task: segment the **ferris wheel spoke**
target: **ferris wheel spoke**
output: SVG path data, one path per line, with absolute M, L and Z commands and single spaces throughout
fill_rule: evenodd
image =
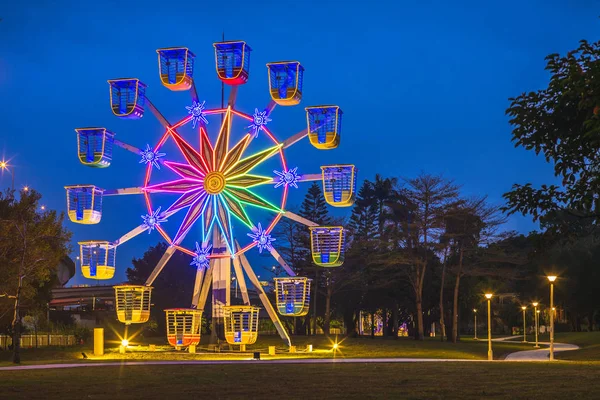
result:
M 128 144 L 116 139 L 113 139 L 113 144 L 122 148 L 135 154 L 140 155 L 143 151 L 140 149 L 134 146 Z
M 229 108 L 234 108 L 237 97 L 239 85 L 236 85 L 232 87 L 231 88 L 227 104 Z
M 227 186 L 231 187 L 244 188 L 249 188 L 260 185 L 273 183 L 273 178 L 269 177 L 254 175 L 247 174 L 247 175 L 238 176 L 227 180 Z
M 154 105 L 147 96 L 145 99 L 146 103 L 153 114 L 159 121 L 167 130 L 171 130 L 172 128 L 171 124 L 167 121 L 167 120 Z
M 298 177 L 298 182 L 321 181 L 319 180 L 322 180 L 322 174 L 303 174 Z
M 281 147 L 281 143 L 277 145 L 272 147 L 247 157 L 241 160 L 224 172 L 226 176 L 232 177 L 233 176 L 237 176 L 245 174 L 249 172 L 254 168 L 275 154 L 279 154 L 278 153 Z
M 151 286 L 154 281 L 158 276 L 167 263 L 173 255 L 177 249 L 173 246 L 169 246 L 146 281 L 145 284 L 147 286 Z
M 143 194 L 144 190 L 143 188 L 139 187 L 135 187 L 133 188 L 126 188 L 107 190 L 104 191 L 103 196 L 128 195 L 132 195 Z
M 288 274 L 288 275 L 292 277 L 296 276 L 295 272 L 291 269 L 291 267 L 287 264 L 283 258 L 275 248 L 271 247 L 269 250 L 270 253 L 281 266 Z
M 310 227 L 314 227 L 319 226 L 319 225 L 303 217 L 289 211 L 286 211 L 282 214 L 286 217 L 302 224 Z
M 308 129 L 305 129 L 295 134 L 287 139 L 283 141 L 283 148 L 285 149 L 291 146 L 301 140 L 308 135 Z
M 192 79 L 190 91 L 191 96 L 194 103 L 198 103 L 198 96 L 196 87 L 195 83 L 195 79 Z

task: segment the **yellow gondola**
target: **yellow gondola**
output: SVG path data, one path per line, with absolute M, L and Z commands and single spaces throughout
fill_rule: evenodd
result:
M 201 336 L 200 330 L 202 317 L 202 310 L 183 308 L 175 308 L 173 309 L 166 309 L 167 338 L 170 345 L 178 349 L 182 347 L 186 347 L 199 344 Z
M 92 185 L 73 185 L 71 186 L 65 186 L 67 199 L 67 207 L 69 219 L 73 222 L 81 224 L 96 224 L 100 222 L 102 215 L 102 197 L 104 190 Z
M 177 91 L 189 90 L 193 82 L 193 68 L 195 55 L 187 48 L 183 47 L 175 47 L 171 48 L 157 49 L 159 66 L 159 71 L 162 84 L 170 90 Z
M 284 277 L 280 278 L 274 278 L 274 282 L 277 308 L 280 314 L 286 316 L 303 316 L 308 314 L 310 303 L 310 299 L 311 279 L 304 277 Z
M 311 238 L 311 251 L 313 262 L 319 266 L 328 267 L 337 267 L 343 265 L 345 254 L 345 229 L 341 226 L 321 226 L 317 227 L 309 227 Z
M 105 280 L 113 278 L 115 270 L 116 250 L 117 246 L 107 241 L 86 241 L 84 242 L 79 242 L 80 252 L 80 258 L 82 275 L 86 278 L 90 279 Z
M 338 147 L 340 142 L 341 132 L 342 110 L 337 106 L 315 106 L 306 108 L 309 140 L 313 146 L 319 149 L 332 149 Z
M 245 346 L 248 344 L 254 344 L 258 337 L 258 324 L 259 308 L 254 306 L 224 306 L 224 326 L 225 336 L 227 343 L 234 345 L 241 345 L 241 350 L 245 350 Z
M 119 321 L 128 325 L 134 323 L 143 323 L 148 321 L 150 316 L 151 298 L 152 286 L 134 285 L 129 285 L 126 284 L 114 286 L 116 302 L 115 309 L 116 307 L 117 316 Z

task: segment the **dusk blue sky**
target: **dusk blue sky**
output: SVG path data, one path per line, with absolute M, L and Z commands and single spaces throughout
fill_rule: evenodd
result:
M 490 202 L 502 204 L 502 196 L 515 182 L 553 183 L 552 166 L 530 152 L 513 148 L 506 111 L 509 97 L 547 85 L 544 57 L 551 53 L 563 53 L 576 47 L 580 39 L 599 40 L 599 1 L 426 1 L 285 0 L 168 2 L 162 1 L 8 1 L 0 5 L 0 149 L 14 168 L 17 186 L 28 185 L 43 193 L 45 206 L 65 210 L 65 184 L 92 183 L 107 189 L 140 186 L 144 170 L 137 156 L 117 148 L 109 169 L 95 169 L 82 166 L 77 159 L 75 127 L 103 126 L 117 133 L 117 138 L 139 147 L 155 143 L 164 130 L 149 112 L 141 121 L 120 120 L 110 112 L 107 78 L 138 77 L 148 85 L 147 95 L 172 122 L 185 117 L 190 94 L 170 91 L 159 84 L 156 48 L 186 45 L 196 54 L 195 78 L 200 98 L 213 106 L 220 104 L 220 82 L 215 74 L 213 43 L 221 38 L 245 40 L 253 49 L 250 81 L 240 89 L 237 106 L 248 114 L 269 102 L 266 62 L 298 59 L 306 68 L 302 103 L 295 107 L 276 107 L 269 126 L 281 140 L 305 128 L 305 105 L 338 104 L 344 111 L 343 135 L 339 149 L 319 152 L 305 140 L 286 153 L 290 164 L 305 173 L 316 173 L 322 164 L 353 163 L 359 168 L 359 179 L 372 179 L 377 172 L 385 176 L 413 177 L 421 172 L 441 174 L 460 183 L 464 195 L 489 195 Z M 67 222 L 75 241 L 95 239 L 114 240 L 139 224 L 146 211 L 141 196 L 105 198 L 103 219 L 99 225 L 83 226 Z M 143 234 L 118 248 L 118 271 L 115 282 L 122 280 L 132 257 L 140 257 L 149 245 L 159 242 L 159 234 Z M 512 216 L 505 229 L 526 233 L 537 228 L 529 217 Z M 308 184 L 291 196 L 290 204 L 299 204 Z M 257 267 L 274 265 L 271 259 L 257 258 Z M 3 174 L 0 183 L 4 188 L 10 185 L 10 175 Z M 72 283 L 92 283 L 79 276 Z

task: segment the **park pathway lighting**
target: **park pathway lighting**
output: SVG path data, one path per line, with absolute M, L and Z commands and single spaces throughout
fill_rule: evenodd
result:
M 538 339 L 538 334 L 539 330 L 538 325 L 538 316 L 539 310 L 537 310 L 538 302 L 533 302 L 532 304 L 534 307 L 534 320 L 535 340 L 535 348 L 539 348 Z
M 550 283 L 550 309 L 551 313 L 550 318 L 550 344 L 549 357 L 550 361 L 554 361 L 554 283 L 558 277 L 554 275 L 546 276 Z
M 523 342 L 525 343 L 527 342 L 526 335 L 526 311 L 527 307 L 526 306 L 522 306 L 523 316 L 523 325 L 524 329 L 523 334 Z
M 494 294 L 488 293 L 486 293 L 485 296 L 487 300 L 488 310 L 488 360 L 491 361 L 493 360 L 492 342 L 491 339 L 491 299 L 493 295 Z
M 477 309 L 473 309 L 474 315 L 474 340 L 478 340 L 477 335 Z

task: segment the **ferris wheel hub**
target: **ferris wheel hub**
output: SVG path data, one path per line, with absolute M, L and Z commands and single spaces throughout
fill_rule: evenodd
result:
M 207 174 L 204 180 L 204 188 L 207 193 L 214 195 L 221 193 L 224 189 L 226 183 L 224 174 L 218 171 L 214 171 Z

